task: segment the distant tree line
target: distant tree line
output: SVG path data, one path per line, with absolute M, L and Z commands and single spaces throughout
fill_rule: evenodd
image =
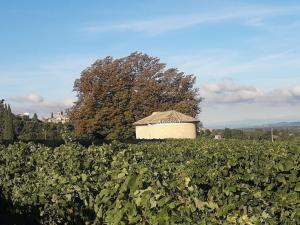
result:
M 203 137 L 214 138 L 216 134 L 217 135 L 221 135 L 223 138 L 228 139 L 252 140 L 270 140 L 272 139 L 272 135 L 271 128 L 262 128 L 236 129 L 224 128 L 226 129 L 221 129 L 211 130 L 207 129 L 201 132 L 201 136 Z M 273 140 L 276 141 L 289 141 L 300 140 L 300 128 L 275 128 L 277 129 L 273 129 Z
M 4 100 L 1 100 L 0 103 L 0 127 L 1 131 L 0 134 L 0 138 L 4 140 L 13 140 L 14 138 L 14 134 L 13 119 L 13 115 L 11 111 L 10 105 L 4 103 Z
M 24 141 L 45 142 L 62 142 L 64 138 L 64 132 L 72 130 L 72 126 L 67 124 L 55 123 L 51 123 L 43 122 L 38 119 L 38 115 L 35 113 L 32 118 L 26 115 L 19 116 L 12 113 L 10 105 L 5 103 L 3 99 L 0 102 L 0 142 Z

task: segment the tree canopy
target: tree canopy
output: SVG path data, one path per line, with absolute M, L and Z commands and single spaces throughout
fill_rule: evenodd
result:
M 10 105 L 5 105 L 4 123 L 3 139 L 6 140 L 13 140 L 14 138 L 14 132 L 13 119 L 13 115 L 11 111 Z
M 14 130 L 13 119 L 13 115 L 11 111 L 10 105 L 4 103 L 4 100 L 1 100 L 0 103 L 0 141 L 1 139 L 10 141 L 14 139 Z
M 73 133 L 73 127 L 69 124 L 54 123 L 44 122 L 38 120 L 38 116 L 35 112 L 32 119 L 25 115 L 14 115 L 9 104 L 5 103 L 5 100 L 0 100 L 0 144 L 4 141 L 8 142 L 17 141 L 31 141 L 45 143 L 52 143 L 55 145 L 63 142 L 62 132 L 68 127 L 67 133 Z
M 71 109 L 69 114 L 78 135 L 87 134 L 109 139 L 123 139 L 132 138 L 134 134 L 132 123 L 157 111 L 175 110 L 196 117 L 200 112 L 200 103 L 202 99 L 199 95 L 199 90 L 195 86 L 195 76 L 186 74 L 174 68 L 167 68 L 165 64 L 160 62 L 159 58 L 153 57 L 139 52 L 135 52 L 126 57 L 117 59 L 110 57 L 98 60 L 93 64 L 81 72 L 81 77 L 75 81 L 74 90 L 77 94 L 77 100 Z

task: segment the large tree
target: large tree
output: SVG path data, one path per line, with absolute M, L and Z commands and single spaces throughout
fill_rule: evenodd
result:
M 97 61 L 81 73 L 81 77 L 75 81 L 74 90 L 77 94 L 78 99 L 70 111 L 70 117 L 74 124 L 78 135 L 90 134 L 109 139 L 125 139 L 133 137 L 134 133 L 132 123 L 156 111 L 175 110 L 193 116 L 197 116 L 200 112 L 199 104 L 201 100 L 198 89 L 195 86 L 195 76 L 186 74 L 174 68 L 166 68 L 165 64 L 160 62 L 158 58 L 135 52 L 124 58 L 115 59 L 108 57 Z
M 0 99 L 0 142 L 3 138 L 4 123 L 5 119 L 6 111 L 5 106 L 3 98 L 1 101 Z
M 10 140 L 10 141 L 14 139 L 14 134 L 13 119 L 13 115 L 11 111 L 10 105 L 5 105 L 4 122 L 3 139 L 6 140 Z

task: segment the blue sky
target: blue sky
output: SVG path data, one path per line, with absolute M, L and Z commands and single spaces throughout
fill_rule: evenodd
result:
M 170 67 L 176 67 L 189 74 L 197 75 L 197 85 L 205 99 L 200 117 L 205 126 L 228 126 L 234 122 L 246 123 L 300 120 L 300 1 L 279 1 L 223 1 L 125 1 L 37 1 L 29 0 L 25 1 L 1 0 L 0 5 L 0 96 L 8 101 L 16 113 L 35 112 L 42 116 L 70 107 L 75 96 L 72 90 L 74 80 L 80 76 L 80 72 L 97 59 L 107 56 L 122 57 L 134 51 L 139 51 L 158 57 Z

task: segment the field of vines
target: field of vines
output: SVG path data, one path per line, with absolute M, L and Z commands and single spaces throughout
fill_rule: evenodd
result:
M 180 224 L 300 224 L 300 145 L 296 143 L 230 140 L 178 140 L 143 142 L 135 144 L 114 143 L 87 147 L 72 143 L 53 148 L 35 144 L 16 143 L 8 146 L 0 146 L 0 194 L 2 203 L 6 202 L 1 210 L 11 216 L 24 216 L 33 224 L 147 224 L 151 225 Z

